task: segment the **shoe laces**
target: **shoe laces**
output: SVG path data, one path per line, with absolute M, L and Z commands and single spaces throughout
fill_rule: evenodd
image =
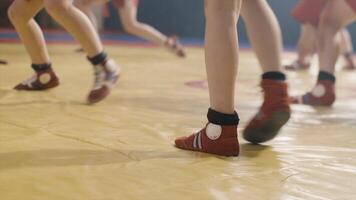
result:
M 95 79 L 94 80 L 94 84 L 93 88 L 95 89 L 99 89 L 104 84 L 105 78 L 105 72 L 101 65 L 100 67 L 99 65 L 97 66 L 95 66 L 95 70 L 94 75 Z

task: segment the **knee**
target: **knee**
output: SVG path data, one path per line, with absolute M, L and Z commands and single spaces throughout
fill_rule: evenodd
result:
M 24 11 L 19 4 L 15 2 L 11 4 L 7 11 L 8 16 L 11 22 L 14 24 L 19 22 L 25 18 L 23 15 Z
M 139 25 L 138 22 L 135 22 L 131 21 L 129 22 L 125 22 L 122 24 L 125 31 L 129 33 L 134 34 L 136 31 Z
M 44 6 L 47 12 L 51 15 L 55 15 L 55 16 L 59 15 L 63 15 L 63 13 L 65 13 L 72 4 L 69 1 L 65 0 L 45 0 L 44 2 Z
M 319 33 L 330 33 L 335 34 L 341 30 L 343 25 L 337 17 L 331 12 L 326 11 L 326 12 L 323 13 L 320 20 L 319 31 Z
M 89 0 L 75 0 L 73 4 L 78 8 L 82 10 L 83 9 L 89 8 L 91 5 L 91 1 Z

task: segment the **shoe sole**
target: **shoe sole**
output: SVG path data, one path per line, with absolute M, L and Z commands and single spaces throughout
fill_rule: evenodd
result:
M 24 85 L 19 84 L 19 85 L 16 86 L 12 89 L 19 91 L 44 91 L 53 89 L 59 86 L 60 84 L 59 79 L 55 79 L 57 80 L 53 80 L 51 83 L 44 87 L 34 88 L 30 88 Z
M 217 150 L 216 146 L 212 147 L 210 147 L 214 150 L 204 149 L 192 148 L 185 146 L 185 147 L 175 144 L 175 147 L 179 149 L 187 151 L 204 153 L 209 154 L 220 156 L 231 157 L 237 157 L 239 154 L 240 150 L 239 146 L 239 142 L 236 138 L 236 141 L 235 138 L 228 138 L 230 139 L 226 139 L 221 143 L 224 145 L 225 149 L 223 150 Z
M 118 74 L 114 79 L 110 85 L 111 86 L 104 86 L 107 88 L 107 92 L 103 95 L 97 98 L 89 98 L 88 96 L 87 103 L 90 105 L 95 104 L 103 100 L 108 96 L 110 95 L 112 88 L 117 84 L 119 77 L 120 79 L 120 74 Z
M 268 141 L 272 139 L 277 135 L 279 131 L 289 120 L 291 115 L 290 112 L 286 111 L 280 111 L 278 112 L 277 112 L 272 115 L 270 120 L 266 121 L 263 125 L 258 128 L 251 129 L 245 129 L 243 133 L 243 138 L 253 144 L 259 144 Z

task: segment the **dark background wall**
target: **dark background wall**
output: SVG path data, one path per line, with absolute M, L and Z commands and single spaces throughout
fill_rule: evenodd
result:
M 150 24 L 160 29 L 162 32 L 170 34 L 175 33 L 184 37 L 203 38 L 204 32 L 204 18 L 203 7 L 204 3 L 203 0 L 141 0 L 139 11 L 139 20 Z M 276 13 L 281 25 L 283 32 L 284 40 L 284 44 L 288 47 L 294 46 L 296 44 L 299 34 L 299 25 L 294 21 L 290 15 L 290 12 L 298 0 L 269 0 L 271 6 Z M 105 20 L 105 26 L 110 29 L 120 29 L 121 26 L 117 17 L 112 17 Z M 247 37 L 245 31 L 244 24 L 240 22 L 239 26 L 240 36 L 241 43 L 247 43 Z M 353 38 L 354 45 L 356 45 L 356 24 L 350 27 Z M 115 16 L 116 14 L 113 7 L 110 7 L 111 13 Z

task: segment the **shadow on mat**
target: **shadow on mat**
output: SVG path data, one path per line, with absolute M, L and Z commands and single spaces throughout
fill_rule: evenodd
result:
M 273 151 L 272 148 L 272 147 L 264 145 L 256 145 L 248 143 L 245 143 L 240 145 L 240 155 L 244 157 L 251 158 L 257 157 L 261 154 L 265 152 L 269 152 Z
M 102 165 L 116 163 L 126 162 L 130 160 L 129 158 L 114 151 L 87 150 L 69 150 L 49 149 L 44 150 L 22 151 L 4 153 L 0 153 L 0 171 L 3 170 L 20 168 L 37 167 L 55 167 L 66 166 L 89 165 Z
M 119 163 L 123 163 L 138 162 L 146 160 L 161 158 L 162 159 L 183 159 L 194 160 L 197 158 L 202 158 L 209 157 L 209 155 L 197 155 L 193 157 L 191 155 L 185 154 L 176 150 L 169 151 L 153 150 L 125 150 L 121 151 L 115 149 L 106 151 L 94 150 L 75 150 L 53 149 L 45 149 L 41 150 L 20 151 L 4 153 L 0 153 L 0 171 L 13 169 L 24 168 L 58 167 L 73 166 L 96 166 Z

